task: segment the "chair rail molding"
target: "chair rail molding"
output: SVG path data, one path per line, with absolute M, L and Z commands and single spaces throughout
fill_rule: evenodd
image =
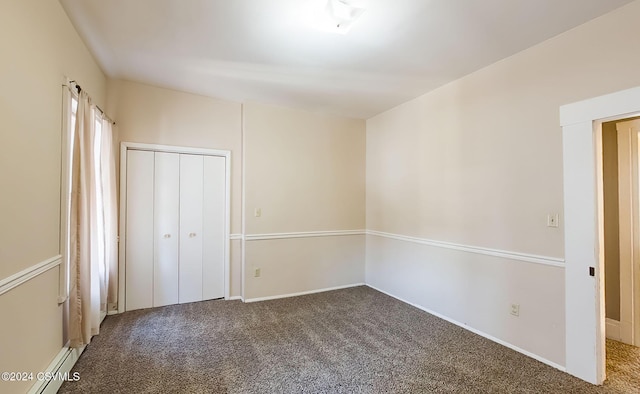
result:
M 485 255 L 532 263 L 564 268 L 564 259 L 560 258 L 537 255 L 504 250 L 481 247 L 434 240 L 410 236 L 395 234 L 372 230 L 367 230 L 367 235 L 377 236 L 392 239 L 414 243 L 436 247 L 449 249 L 472 253 Z
M 57 255 L 52 257 L 34 265 L 23 270 L 4 279 L 0 280 L 0 295 L 1 295 L 47 271 L 60 265 L 62 261 L 62 255 Z
M 346 230 L 324 231 L 293 232 L 285 233 L 248 234 L 244 236 L 246 241 L 266 240 L 277 239 L 305 238 L 314 237 L 342 236 L 357 235 L 366 235 L 366 230 L 358 229 L 360 230 Z

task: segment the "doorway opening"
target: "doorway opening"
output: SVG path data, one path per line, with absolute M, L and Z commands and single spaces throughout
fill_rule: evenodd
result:
M 640 117 L 602 122 L 601 151 L 603 214 L 605 330 L 606 336 L 606 377 L 616 386 L 632 388 L 637 380 L 636 372 L 640 367 L 640 337 L 639 333 L 640 325 L 640 279 L 639 274 L 640 242 L 639 165 L 639 148 Z
M 603 180 L 601 153 L 602 149 L 602 124 L 609 121 L 640 116 L 640 87 L 625 90 L 566 105 L 560 107 L 560 123 L 562 127 L 563 147 L 563 172 L 565 227 L 565 368 L 568 373 L 594 384 L 602 384 L 606 378 L 605 294 L 605 270 Z

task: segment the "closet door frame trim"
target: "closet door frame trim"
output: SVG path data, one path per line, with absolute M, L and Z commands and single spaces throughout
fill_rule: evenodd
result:
M 224 295 L 225 300 L 229 300 L 230 296 L 230 205 L 231 151 L 226 150 L 186 147 L 152 144 L 128 142 L 121 142 L 120 151 L 120 200 L 119 213 L 120 217 L 119 230 L 118 301 L 118 313 L 125 313 L 126 288 L 125 284 L 126 272 L 126 260 L 125 256 L 126 246 L 126 207 L 127 189 L 126 185 L 127 175 L 127 150 L 140 150 L 156 152 L 160 152 L 184 154 L 192 154 L 225 157 L 225 223 L 224 236 L 225 240 L 224 257 Z

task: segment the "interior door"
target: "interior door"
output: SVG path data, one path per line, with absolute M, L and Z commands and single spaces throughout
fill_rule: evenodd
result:
M 179 304 L 203 300 L 203 288 L 202 284 L 203 270 L 203 155 L 180 154 L 180 201 L 179 205 L 180 221 L 179 268 Z
M 125 310 L 147 308 L 153 306 L 153 254 L 154 242 L 153 238 L 154 206 L 154 152 L 149 151 L 127 150 L 127 175 L 126 183 L 127 187 L 126 210 L 126 248 L 125 252 L 126 270 L 125 286 L 126 296 Z
M 178 253 L 179 231 L 179 212 L 180 162 L 178 153 L 155 152 L 154 194 L 154 259 L 153 282 L 153 306 L 162 306 L 178 303 Z
M 224 157 L 214 156 L 204 156 L 203 183 L 203 236 L 205 241 L 203 245 L 203 296 L 204 300 L 224 297 L 224 280 L 225 242 L 226 184 L 225 180 L 226 172 Z
M 124 203 L 126 236 L 125 257 L 125 310 L 131 310 L 212 299 L 225 297 L 225 289 L 227 245 L 226 230 L 227 208 L 227 165 L 225 157 L 128 149 L 126 155 L 126 194 Z

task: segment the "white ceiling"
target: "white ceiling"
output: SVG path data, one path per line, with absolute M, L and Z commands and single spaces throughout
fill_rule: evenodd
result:
M 60 0 L 73 23 L 106 73 L 110 76 L 239 102 L 254 101 L 362 118 L 370 117 L 581 24 L 627 3 L 632 0 L 350 0 L 354 4 L 366 7 L 366 11 L 346 36 L 318 30 L 314 23 L 327 0 Z

